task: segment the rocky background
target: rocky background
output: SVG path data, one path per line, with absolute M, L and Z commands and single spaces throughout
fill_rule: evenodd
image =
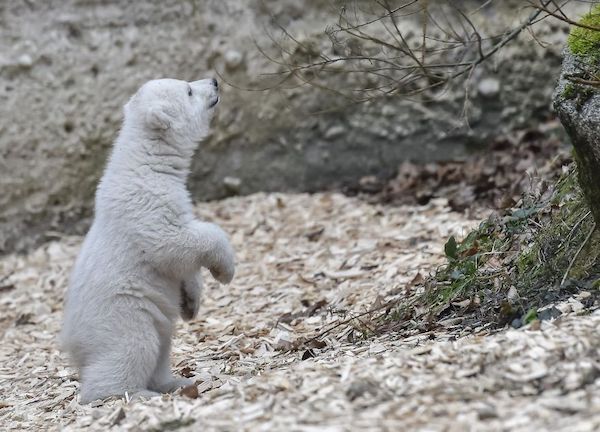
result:
M 463 121 L 464 86 L 458 85 L 436 103 L 422 104 L 395 98 L 356 105 L 343 104 L 329 93 L 305 87 L 288 90 L 248 91 L 240 88 L 258 89 L 266 83 L 263 74 L 277 69 L 256 47 L 273 47 L 269 34 L 276 34 L 279 23 L 304 40 L 310 40 L 325 50 L 330 45 L 322 30 L 336 19 L 340 3 L 321 0 L 177 1 L 73 0 L 49 1 L 23 1 L 0 2 L 0 253 L 23 249 L 53 237 L 54 232 L 83 232 L 92 213 L 94 189 L 121 121 L 121 106 L 142 83 L 152 78 L 171 77 L 192 80 L 219 74 L 236 87 L 225 85 L 215 131 L 197 155 L 189 185 L 197 201 L 264 190 L 312 191 L 351 184 L 367 174 L 389 178 L 403 161 L 459 160 L 503 133 L 532 126 L 553 116 L 549 102 L 561 64 L 561 52 L 569 28 L 549 19 L 535 26 L 535 38 L 526 32 L 477 71 L 470 79 L 468 122 Z M 522 1 L 495 1 L 473 19 L 490 33 L 516 25 L 528 14 Z M 573 2 L 568 8 L 574 14 L 586 8 L 585 2 Z

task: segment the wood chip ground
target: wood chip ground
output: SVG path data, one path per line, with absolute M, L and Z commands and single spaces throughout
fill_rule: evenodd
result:
M 0 259 L 0 430 L 44 430 L 341 431 L 359 430 L 486 431 L 600 431 L 600 313 L 573 309 L 558 319 L 517 330 L 507 329 L 495 333 L 446 325 L 445 330 L 401 338 L 393 333 L 366 339 L 350 325 L 338 326 L 315 341 L 310 349 L 294 350 L 300 340 L 309 339 L 346 318 L 401 295 L 418 273 L 425 276 L 443 262 L 443 242 L 451 235 L 461 236 L 478 222 L 448 210 L 445 200 L 435 200 L 425 207 L 379 207 L 337 194 L 296 195 L 258 194 L 198 206 L 198 216 L 218 222 L 230 233 L 237 252 L 237 275 L 231 286 L 220 286 L 206 275 L 205 301 L 198 320 L 179 324 L 174 342 L 173 365 L 178 372 L 196 378 L 197 388 L 147 401 L 129 402 L 115 398 L 89 406 L 78 405 L 78 380 L 55 344 L 62 317 L 62 299 L 81 238 L 71 237 L 49 243 L 25 256 L 8 256 Z

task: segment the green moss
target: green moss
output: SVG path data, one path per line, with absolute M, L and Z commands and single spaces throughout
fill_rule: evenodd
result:
M 571 52 L 576 55 L 587 58 L 588 60 L 595 61 L 600 60 L 600 31 L 599 31 L 577 26 L 573 26 L 567 41 L 568 46 Z M 583 16 L 579 23 L 587 26 L 600 28 L 600 5 L 597 5 L 587 14 Z
M 575 104 L 577 111 L 580 111 L 588 100 L 594 95 L 597 90 L 591 86 L 569 83 L 565 85 L 565 86 L 560 96 L 566 100 L 573 100 Z M 595 78 L 599 74 L 595 71 L 592 75 L 589 70 L 585 71 L 587 75 L 592 76 L 594 80 Z
M 586 87 L 581 88 L 577 93 L 576 98 L 576 107 L 577 111 L 580 111 L 588 100 L 594 95 L 595 90 L 591 87 L 586 86 Z
M 561 95 L 565 99 L 570 100 L 575 98 L 577 94 L 576 90 L 575 85 L 574 85 L 570 83 L 566 85 L 565 86 Z

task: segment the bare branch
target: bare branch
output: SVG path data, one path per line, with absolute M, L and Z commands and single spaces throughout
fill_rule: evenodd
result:
M 563 11 L 566 1 L 552 0 L 528 1 L 529 7 L 533 9 L 522 23 L 516 27 L 495 35 L 484 35 L 473 17 L 490 4 L 489 0 L 471 11 L 463 10 L 454 1 L 434 2 L 427 0 L 406 0 L 396 4 L 391 0 L 370 0 L 358 2 L 346 2 L 340 10 L 336 23 L 326 28 L 325 33 L 331 42 L 333 55 L 316 48 L 309 42 L 299 40 L 273 18 L 284 39 L 280 42 L 271 38 L 278 52 L 275 56 L 260 49 L 264 56 L 283 69 L 266 75 L 279 75 L 283 77 L 282 83 L 287 83 L 292 78 L 301 85 L 306 84 L 330 92 L 357 103 L 394 95 L 409 97 L 419 94 L 428 94 L 430 98 L 438 95 L 460 76 L 468 83 L 476 68 L 516 38 L 525 30 L 529 31 L 536 42 L 543 44 L 532 31 L 531 26 L 543 19 L 551 17 L 576 25 Z M 416 15 L 420 17 L 420 39 L 416 42 L 413 31 L 414 21 L 408 27 L 402 19 Z M 352 76 L 353 88 L 335 88 L 335 76 Z M 468 104 L 468 94 L 465 92 L 465 108 Z M 584 25 L 591 30 L 600 30 Z

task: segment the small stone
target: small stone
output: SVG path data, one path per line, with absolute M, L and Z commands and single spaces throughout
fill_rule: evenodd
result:
M 590 298 L 592 294 L 590 292 L 586 291 L 583 291 L 581 292 L 575 297 L 579 299 L 577 300 L 584 300 Z
M 241 179 L 234 177 L 233 177 L 228 176 L 223 178 L 223 185 L 225 186 L 228 191 L 235 193 L 239 193 L 242 183 Z
M 379 388 L 378 383 L 371 379 L 359 379 L 359 380 L 352 382 L 345 392 L 348 399 L 352 401 L 362 396 L 368 396 L 366 395 L 376 396 L 378 392 Z
M 326 139 L 329 139 L 337 137 L 345 133 L 345 129 L 344 127 L 340 125 L 336 125 L 331 127 L 326 131 L 324 135 Z
M 556 318 L 561 315 L 561 311 L 555 307 L 554 306 L 551 306 L 538 310 L 537 315 L 538 319 L 544 321 L 542 320 L 547 320 Z
M 572 312 L 573 310 L 571 304 L 567 302 L 562 302 L 564 303 L 557 304 L 556 307 L 562 314 L 567 314 Z
M 477 414 L 479 419 L 482 420 L 488 420 L 493 418 L 497 418 L 498 416 L 497 412 L 494 407 L 487 405 L 481 405 L 481 406 L 477 408 Z
M 239 52 L 234 50 L 230 50 L 224 53 L 225 66 L 229 70 L 233 70 L 238 69 L 242 65 L 243 61 L 243 55 Z
M 576 313 L 580 312 L 585 309 L 585 306 L 579 301 L 575 299 L 569 299 L 569 303 L 571 304 L 572 311 Z
M 33 64 L 33 60 L 31 56 L 27 54 L 22 54 L 17 60 L 17 64 L 21 67 L 26 68 L 30 68 Z
M 396 112 L 395 108 L 391 105 L 387 104 L 388 105 L 384 105 L 382 109 L 382 113 L 383 115 L 389 117 L 389 116 L 393 116 L 397 113 Z
M 50 315 L 52 311 L 50 306 L 49 305 L 44 303 L 36 304 L 33 308 L 33 312 L 35 317 L 42 317 Z
M 494 78 L 486 78 L 481 80 L 478 86 L 478 91 L 480 95 L 487 98 L 491 98 L 497 96 L 500 91 L 500 83 L 498 79 Z

